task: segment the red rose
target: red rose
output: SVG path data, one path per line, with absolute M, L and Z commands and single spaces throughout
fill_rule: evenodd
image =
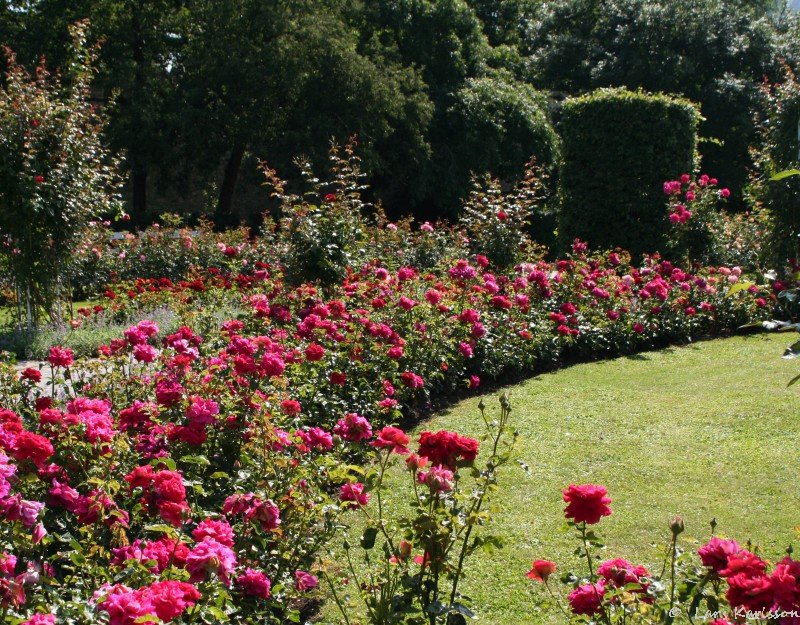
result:
M 418 389 L 424 387 L 424 381 L 422 377 L 410 371 L 406 371 L 401 374 L 401 382 L 407 387 L 414 389 Z
M 535 560 L 531 570 L 526 574 L 528 578 L 537 581 L 546 581 L 548 577 L 556 571 L 556 563 L 545 560 Z
M 410 453 L 406 446 L 409 442 L 409 438 L 401 429 L 391 426 L 387 426 L 377 433 L 376 440 L 369 444 L 376 448 L 380 448 L 389 449 L 396 453 L 404 455 Z
M 622 587 L 631 584 L 639 583 L 642 577 L 648 577 L 651 575 L 644 566 L 636 566 L 624 559 L 619 558 L 604 561 L 599 567 L 597 573 L 608 582 L 617 587 Z
M 573 613 L 577 615 L 594 615 L 600 611 L 602 599 L 605 592 L 604 582 L 602 580 L 594 584 L 584 584 L 578 587 L 567 596 Z
M 154 476 L 153 468 L 149 465 L 145 465 L 141 466 L 138 466 L 125 476 L 124 479 L 129 485 L 131 489 L 138 487 L 147 488 L 152 483 Z
M 565 510 L 565 516 L 577 523 L 595 524 L 604 516 L 608 516 L 612 513 L 608 505 L 612 501 L 607 495 L 607 490 L 604 486 L 592 484 L 578 485 L 571 484 L 563 492 L 563 499 L 568 504 Z
M 184 502 L 176 502 L 166 501 L 158 504 L 158 512 L 162 519 L 167 522 L 176 527 L 180 527 L 183 523 L 185 517 L 189 510 L 188 505 Z
M 302 408 L 300 402 L 295 400 L 288 399 L 282 401 L 280 405 L 282 410 L 286 415 L 293 416 L 300 413 Z
M 739 552 L 740 548 L 737 542 L 733 540 L 728 540 L 712 537 L 709 542 L 698 550 L 698 554 L 704 566 L 708 567 L 718 572 L 725 568 L 728 562 L 728 558 Z
M 185 502 L 186 497 L 186 493 L 181 473 L 174 471 L 163 470 L 154 475 L 153 486 L 156 494 L 161 501 L 167 501 L 177 503 Z
M 721 576 L 726 577 L 730 577 L 742 573 L 752 576 L 762 574 L 766 568 L 766 563 L 754 554 L 743 549 L 728 557 L 725 568 L 718 571 Z
M 21 377 L 36 383 L 40 382 L 42 377 L 41 371 L 37 369 L 28 367 L 24 369 L 21 373 Z
M 54 453 L 54 449 L 50 441 L 45 437 L 25 430 L 18 434 L 14 442 L 12 454 L 16 460 L 21 461 L 28 459 L 32 459 L 38 468 Z
M 729 588 L 726 594 L 728 601 L 732 607 L 741 607 L 753 611 L 768 610 L 773 606 L 774 592 L 771 579 L 763 574 L 752 576 L 746 573 L 740 573 L 728 579 Z
M 460 459 L 469 464 L 473 462 L 477 456 L 479 445 L 478 441 L 470 438 L 461 436 L 456 433 L 442 430 L 437 432 L 423 432 L 420 436 L 418 453 L 422 456 L 428 458 L 433 465 L 439 465 L 453 470 Z
M 344 386 L 347 378 L 345 373 L 336 371 L 331 373 L 329 377 L 329 380 L 331 384 L 339 386 Z
M 794 561 L 788 556 L 776 565 L 771 577 L 775 600 L 775 602 L 781 609 L 788 610 L 795 609 L 800 603 L 800 571 L 800 562 Z
M 68 367 L 72 365 L 74 361 L 74 356 L 72 350 L 58 346 L 54 346 L 50 348 L 48 362 L 54 367 Z
M 324 348 L 316 343 L 312 343 L 307 347 L 305 351 L 305 355 L 307 360 L 312 362 L 321 360 L 324 355 Z

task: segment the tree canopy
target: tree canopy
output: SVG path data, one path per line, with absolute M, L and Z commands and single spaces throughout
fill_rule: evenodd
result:
M 423 217 L 452 216 L 469 189 L 469 175 L 489 172 L 512 183 L 532 155 L 543 165 L 556 168 L 558 151 L 554 129 L 560 100 L 606 86 L 679 94 L 699 103 L 705 120 L 700 130 L 704 165 L 736 190 L 745 183 L 756 132 L 752 113 L 762 107 L 760 83 L 782 77 L 784 62 L 797 71 L 800 54 L 798 15 L 774 0 L 229 0 L 25 0 L 0 4 L 0 42 L 16 51 L 19 62 L 32 68 L 42 59 L 52 71 L 68 59 L 70 23 L 89 20 L 88 40 L 99 45 L 98 71 L 91 97 L 108 111 L 107 137 L 112 149 L 126 156 L 125 201 L 135 222 L 144 223 L 163 210 L 212 214 L 220 226 L 255 218 L 267 207 L 256 165 L 263 158 L 288 177 L 300 177 L 293 158 L 324 162 L 332 139 L 341 143 L 356 135 L 364 167 L 375 194 L 392 215 L 411 212 Z

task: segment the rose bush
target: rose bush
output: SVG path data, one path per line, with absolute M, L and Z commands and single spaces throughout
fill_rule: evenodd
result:
M 604 546 L 593 528 L 604 517 L 613 514 L 605 487 L 593 484 L 569 486 L 562 495 L 567 503 L 565 513 L 569 526 L 575 529 L 580 543 L 576 553 L 585 560 L 586 570 L 578 573 L 565 573 L 560 580 L 567 588 L 561 592 L 551 580 L 557 570 L 557 563 L 546 560 L 535 560 L 527 578 L 542 583 L 569 622 L 614 624 L 633 623 L 670 625 L 684 617 L 710 622 L 716 625 L 733 625 L 737 623 L 775 623 L 791 625 L 800 617 L 800 562 L 792 559 L 791 552 L 771 566 L 761 556 L 733 540 L 714 535 L 717 522 L 711 521 L 711 538 L 693 554 L 679 546 L 679 537 L 685 529 L 683 520 L 676 516 L 670 523 L 671 539 L 664 551 L 664 562 L 651 570 L 622 558 L 601 559 L 598 553 Z

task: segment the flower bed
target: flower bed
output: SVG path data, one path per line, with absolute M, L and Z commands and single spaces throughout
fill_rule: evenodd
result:
M 54 348 L 49 358 L 55 374 L 47 390 L 37 386 L 40 371 L 4 369 L 1 378 L 0 532 L 5 550 L 0 585 L 6 616 L 31 622 L 80 622 L 106 618 L 113 624 L 169 622 L 285 622 L 311 613 L 316 601 L 318 554 L 336 532 L 348 507 L 366 505 L 371 485 L 361 464 L 370 448 L 404 444 L 402 432 L 387 428 L 414 407 L 511 370 L 530 370 L 568 356 L 595 357 L 726 332 L 765 313 L 769 297 L 754 286 L 742 283 L 737 269 L 705 268 L 689 272 L 654 257 L 635 268 L 622 252 L 593 256 L 578 242 L 570 259 L 523 263 L 508 271 L 494 271 L 483 255 L 458 259 L 441 271 L 422 271 L 406 266 L 390 270 L 376 261 L 348 274 L 342 284 L 324 290 L 308 284 L 290 288 L 270 265 L 249 266 L 250 273 L 205 272 L 187 281 L 144 280 L 108 291 L 104 314 L 128 315 L 133 308 L 169 307 L 186 324 L 163 337 L 155 322 L 142 321 L 99 350 L 99 359 L 75 361 L 69 350 Z M 421 439 L 418 453 L 436 466 L 449 464 L 438 436 L 458 441 L 446 432 Z M 451 476 L 443 474 L 428 484 L 438 495 Z M 458 453 L 475 458 L 469 441 Z

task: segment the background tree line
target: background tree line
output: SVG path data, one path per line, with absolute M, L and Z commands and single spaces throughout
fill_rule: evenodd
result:
M 393 214 L 413 213 L 423 218 L 452 217 L 469 188 L 470 172 L 491 172 L 509 182 L 521 174 L 531 153 L 552 173 L 557 174 L 559 100 L 603 87 L 620 86 L 680 94 L 700 104 L 704 120 L 700 128 L 704 168 L 726 182 L 738 197 L 752 165 L 751 148 L 759 141 L 754 115 L 762 107 L 761 84 L 781 81 L 787 67 L 797 71 L 800 60 L 800 21 L 796 13 L 770 0 L 174 0 L 31 0 L 1 3 L 0 42 L 16 50 L 19 60 L 32 67 L 44 55 L 50 68 L 62 65 L 67 57 L 70 24 L 88 18 L 90 41 L 100 44 L 93 98 L 110 113 L 109 138 L 112 148 L 125 154 L 127 207 L 135 223 L 145 223 L 161 212 L 212 213 L 218 226 L 257 220 L 266 205 L 256 162 L 262 157 L 285 176 L 301 175 L 291 160 L 301 154 L 314 163 L 325 162 L 331 137 L 341 142 L 355 133 L 375 197 Z

